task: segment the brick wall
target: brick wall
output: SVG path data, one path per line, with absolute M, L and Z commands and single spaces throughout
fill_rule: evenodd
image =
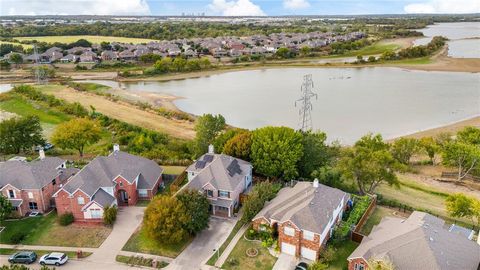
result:
M 70 197 L 69 193 L 63 190 L 57 194 L 57 196 L 55 199 L 58 214 L 60 215 L 69 212 L 73 213 L 75 219 L 84 220 L 84 213 L 82 210 L 83 207 L 90 202 L 89 197 L 80 190 L 74 193 L 72 197 Z M 84 200 L 84 204 L 78 204 L 78 198 L 83 196 Z
M 252 221 L 252 223 L 253 229 L 258 231 L 260 229 L 260 225 L 266 225 L 270 226 L 269 222 L 264 218 L 262 217 L 263 218 L 259 218 Z
M 117 184 L 115 188 L 115 193 L 117 196 L 118 201 L 120 206 L 122 201 L 119 194 L 119 191 L 122 190 L 126 191 L 126 192 L 128 196 L 128 204 L 129 206 L 133 206 L 137 203 L 138 197 L 136 185 L 136 182 L 130 183 L 125 179 L 123 177 L 119 176 L 113 181 L 117 183 Z
M 348 266 L 348 270 L 355 270 L 355 264 L 362 264 L 366 267 L 363 269 L 368 269 L 368 265 L 366 261 L 362 258 L 355 258 L 350 260 L 349 261 Z
M 281 249 L 282 249 L 282 243 L 287 243 L 295 246 L 296 248 L 296 254 L 295 254 L 298 258 L 300 255 L 300 243 L 301 231 L 297 229 L 296 228 L 291 222 L 287 221 L 278 225 L 278 237 L 280 250 L 283 252 Z M 284 228 L 286 227 L 290 227 L 295 229 L 295 231 L 294 236 L 289 236 L 284 233 Z

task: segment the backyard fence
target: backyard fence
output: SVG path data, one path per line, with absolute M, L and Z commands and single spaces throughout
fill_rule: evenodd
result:
M 364 235 L 360 233 L 360 230 L 363 226 L 375 208 L 376 206 L 377 201 L 377 197 L 378 196 L 374 195 L 367 209 L 364 213 L 355 227 L 351 234 L 351 240 L 355 242 L 360 243 L 363 239 Z

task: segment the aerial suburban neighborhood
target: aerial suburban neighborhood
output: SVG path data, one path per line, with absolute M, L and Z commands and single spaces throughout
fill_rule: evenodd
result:
M 53 1 L 41 0 L 0 0 L 0 270 L 116 269 L 227 270 L 480 270 L 480 37 L 480 10 L 475 0 L 399 1 L 227 0 L 169 1 L 137 0 L 125 1 L 103 0 Z

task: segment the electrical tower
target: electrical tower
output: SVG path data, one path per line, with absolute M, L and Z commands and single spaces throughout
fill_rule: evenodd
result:
M 302 97 L 295 102 L 296 107 L 298 102 L 300 107 L 299 111 L 300 121 L 299 125 L 301 131 L 306 132 L 312 129 L 312 120 L 311 113 L 312 107 L 311 98 L 315 97 L 317 100 L 318 98 L 317 94 L 312 91 L 314 86 L 311 74 L 305 75 L 301 88 Z
M 35 75 L 36 83 L 39 84 L 47 83 L 46 82 L 46 80 L 45 71 L 40 68 L 40 61 L 37 49 L 36 44 L 33 45 L 34 55 L 34 59 L 35 65 L 34 63 Z

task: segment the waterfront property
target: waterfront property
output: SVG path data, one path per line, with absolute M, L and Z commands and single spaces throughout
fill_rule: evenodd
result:
M 123 206 L 134 206 L 138 200 L 142 200 L 151 199 L 157 192 L 162 182 L 162 173 L 163 169 L 153 161 L 145 158 L 133 155 L 120 151 L 118 145 L 114 145 L 114 150 L 110 155 L 97 157 L 89 163 L 73 177 L 58 191 L 54 195 L 58 213 L 63 214 L 68 212 L 72 212 L 76 221 L 101 221 L 103 214 L 103 209 L 114 205 Z
M 316 179 L 314 182 L 299 182 L 292 187 L 286 187 L 280 190 L 276 198 L 269 202 L 265 206 L 253 219 L 253 228 L 258 231 L 264 230 L 269 227 L 278 232 L 278 243 L 281 252 L 314 261 L 318 258 L 321 251 L 325 246 L 327 241 L 332 235 L 335 225 L 340 222 L 344 211 L 350 198 L 349 194 L 338 189 L 319 184 Z
M 31 162 L 27 162 L 23 160 L 10 160 L 0 164 L 0 193 L 4 196 L 11 202 L 15 215 L 22 216 L 32 212 L 44 213 L 55 206 L 54 200 L 52 200 L 52 196 L 72 175 L 79 170 L 66 168 L 66 161 L 57 157 L 45 157 L 43 150 L 40 150 L 40 157 L 36 160 Z
M 479 269 L 480 265 L 480 245 L 470 240 L 463 234 L 455 232 L 449 231 L 445 224 L 444 220 L 423 212 L 414 211 L 408 219 L 404 219 L 393 217 L 386 217 L 382 219 L 381 223 L 374 227 L 371 233 L 366 237 L 364 237 L 361 243 L 357 248 L 348 258 L 349 265 L 348 270 L 361 270 L 368 269 L 369 262 L 373 260 L 378 260 L 387 261 L 393 265 L 395 269 L 399 270 L 426 269 Z
M 184 188 L 198 190 L 207 196 L 210 203 L 210 210 L 213 215 L 225 217 L 232 217 L 235 209 L 239 206 L 240 200 L 240 195 L 248 190 L 252 184 L 252 166 L 249 162 L 223 154 L 215 154 L 213 146 L 209 146 L 209 153 L 203 155 L 191 165 L 187 169 L 188 183 Z

